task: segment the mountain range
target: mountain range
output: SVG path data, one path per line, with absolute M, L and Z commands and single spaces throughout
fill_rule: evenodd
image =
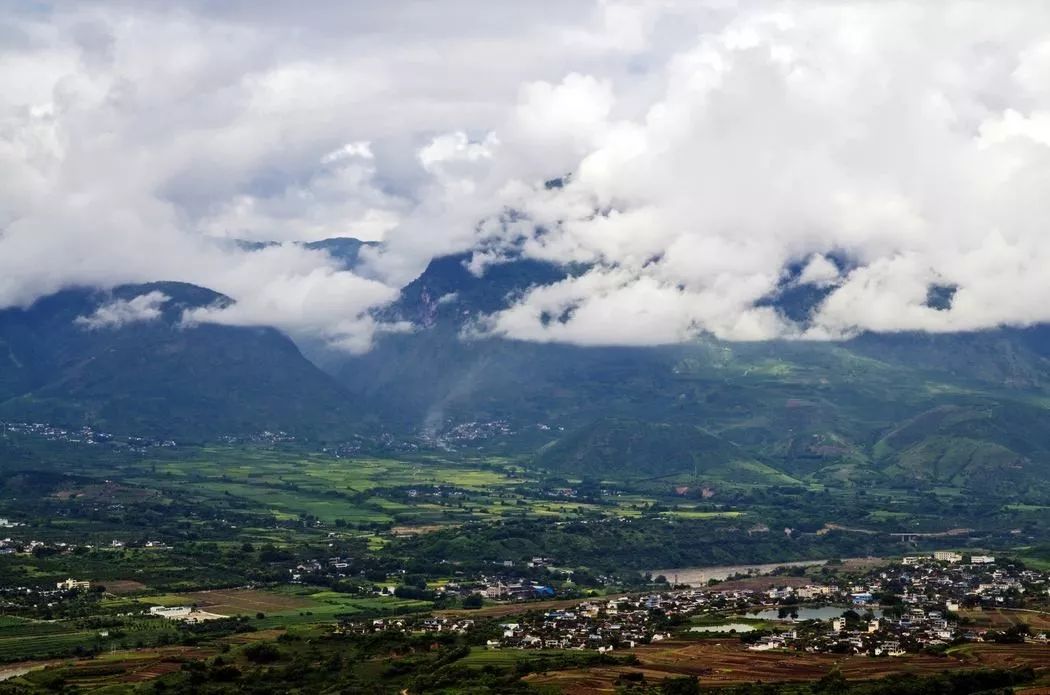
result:
M 1050 431 L 1047 414 L 1050 379 L 1050 327 L 1010 328 L 964 334 L 870 334 L 840 343 L 787 342 L 725 343 L 706 336 L 681 345 L 638 348 L 542 344 L 464 335 L 478 316 L 498 310 L 530 287 L 563 279 L 573 270 L 524 258 L 496 265 L 479 277 L 468 270 L 469 253 L 435 259 L 378 318 L 412 323 L 413 331 L 381 334 L 374 348 L 363 355 L 324 353 L 307 345 L 308 360 L 292 340 L 275 329 L 182 323 L 185 309 L 233 301 L 205 288 L 166 282 L 101 290 L 76 287 L 42 299 L 28 308 L 0 310 L 0 421 L 37 421 L 199 441 L 227 435 L 278 429 L 329 442 L 380 430 L 417 438 L 426 446 L 526 456 L 539 465 L 571 476 L 615 476 L 735 484 L 794 484 L 819 479 L 853 486 L 888 480 L 924 485 L 944 484 L 983 489 L 1046 485 L 1050 468 Z M 767 301 L 792 318 L 803 318 L 822 295 L 786 287 Z M 121 322 L 104 311 L 142 296 L 164 296 L 148 320 Z M 340 239 L 315 244 L 353 269 L 363 241 Z M 931 303 L 951 303 L 950 287 L 931 292 Z
M 239 327 L 210 324 L 184 325 L 183 311 L 231 300 L 207 289 L 180 283 L 161 282 L 102 291 L 83 288 L 66 290 L 39 300 L 29 308 L 0 310 L 0 420 L 47 423 L 74 427 L 82 425 L 119 433 L 208 440 L 229 433 L 290 429 L 317 435 L 339 433 L 351 417 L 351 399 L 345 389 L 303 357 L 292 340 L 274 328 Z M 103 307 L 126 306 L 137 297 L 152 296 L 163 299 L 149 320 L 122 321 L 118 313 L 108 319 L 98 314 Z

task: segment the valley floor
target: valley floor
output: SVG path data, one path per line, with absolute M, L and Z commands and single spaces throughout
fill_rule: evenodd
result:
M 996 554 L 1004 567 L 1050 569 L 1048 499 L 1025 502 L 960 490 L 800 485 L 780 481 L 735 485 L 678 479 L 586 479 L 558 476 L 519 459 L 434 452 L 395 455 L 333 454 L 283 442 L 124 450 L 60 441 L 18 440 L 33 455 L 32 462 L 0 459 L 0 694 L 77 689 L 83 692 L 279 692 L 291 682 L 307 692 L 368 687 L 377 692 L 458 692 L 469 682 L 479 694 L 553 689 L 571 692 L 661 692 L 661 679 L 698 676 L 701 688 L 725 688 L 748 682 L 808 682 L 839 673 L 855 685 L 895 673 L 924 675 L 980 667 L 1033 685 L 1046 677 L 1048 646 L 1031 641 L 1050 627 L 1038 590 L 1021 593 L 995 590 L 958 613 L 974 631 L 1019 638 L 1016 644 L 976 641 L 892 658 L 750 649 L 741 636 L 695 635 L 668 613 L 653 612 L 647 634 L 661 633 L 664 641 L 632 646 L 608 639 L 608 649 L 520 649 L 500 643 L 508 622 L 533 625 L 537 615 L 573 611 L 584 602 L 677 591 L 671 584 L 721 582 L 735 592 L 763 592 L 772 582 L 784 587 L 859 582 L 900 557 L 949 549 L 967 555 Z M 776 611 L 788 597 L 754 599 Z M 740 577 L 756 566 L 776 577 Z M 767 620 L 752 623 L 761 631 L 776 626 Z

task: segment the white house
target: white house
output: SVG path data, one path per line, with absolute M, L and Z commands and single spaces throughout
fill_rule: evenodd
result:
M 149 610 L 150 614 L 170 619 L 178 619 L 188 617 L 193 610 L 192 606 L 152 606 Z
M 56 583 L 59 590 L 86 590 L 90 588 L 90 581 L 80 581 L 70 578 L 69 577 L 66 581 Z

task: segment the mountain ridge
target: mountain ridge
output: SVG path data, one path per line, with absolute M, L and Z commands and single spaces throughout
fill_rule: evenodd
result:
M 233 300 L 204 288 L 174 283 L 137 284 L 107 291 L 76 289 L 43 298 L 31 308 L 0 313 L 0 417 L 43 417 L 159 432 L 166 429 L 202 438 L 272 428 L 344 439 L 362 431 L 386 431 L 422 437 L 422 444 L 521 456 L 552 470 L 589 476 L 603 469 L 630 476 L 632 467 L 651 475 L 698 474 L 684 463 L 718 452 L 706 475 L 741 484 L 761 466 L 793 481 L 828 479 L 848 486 L 889 479 L 923 486 L 945 480 L 975 489 L 987 484 L 1046 484 L 1050 439 L 1036 435 L 1050 424 L 1050 327 L 1006 328 L 969 334 L 868 334 L 840 343 L 725 343 L 703 335 L 685 344 L 651 347 L 595 347 L 515 341 L 470 333 L 478 318 L 502 309 L 533 287 L 559 281 L 575 270 L 519 257 L 473 272 L 468 252 L 435 259 L 376 318 L 413 323 L 412 332 L 380 334 L 372 350 L 362 355 L 327 354 L 322 371 L 286 336 L 271 328 L 181 324 L 182 311 Z M 152 319 L 89 331 L 83 321 L 111 302 L 130 302 L 152 293 L 164 295 Z M 365 246 L 355 240 L 322 242 L 352 256 Z M 461 424 L 472 422 L 491 434 L 463 436 Z M 207 412 L 208 426 L 191 427 L 194 413 Z M 754 463 L 749 471 L 730 465 L 735 460 Z
M 273 328 L 224 326 L 215 324 L 184 325 L 182 315 L 185 310 L 233 301 L 217 292 L 184 283 L 161 282 L 117 287 L 110 290 L 68 289 L 42 299 L 27 308 L 0 310 L 0 354 L 6 353 L 7 361 L 0 378 L 0 418 L 11 420 L 37 420 L 66 425 L 89 425 L 124 433 L 213 438 L 224 434 L 291 428 L 313 433 L 342 431 L 350 418 L 347 395 L 339 385 L 303 357 L 291 339 Z M 93 328 L 85 320 L 115 302 L 129 302 L 155 294 L 158 302 L 146 318 Z

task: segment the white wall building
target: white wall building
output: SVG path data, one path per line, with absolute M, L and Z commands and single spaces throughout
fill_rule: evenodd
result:
M 66 581 L 56 583 L 59 590 L 65 590 L 69 591 L 74 590 L 86 590 L 90 588 L 90 581 L 79 581 L 68 577 Z
M 177 619 L 187 617 L 193 610 L 191 606 L 154 606 L 149 609 L 150 615 L 160 616 L 169 619 Z

